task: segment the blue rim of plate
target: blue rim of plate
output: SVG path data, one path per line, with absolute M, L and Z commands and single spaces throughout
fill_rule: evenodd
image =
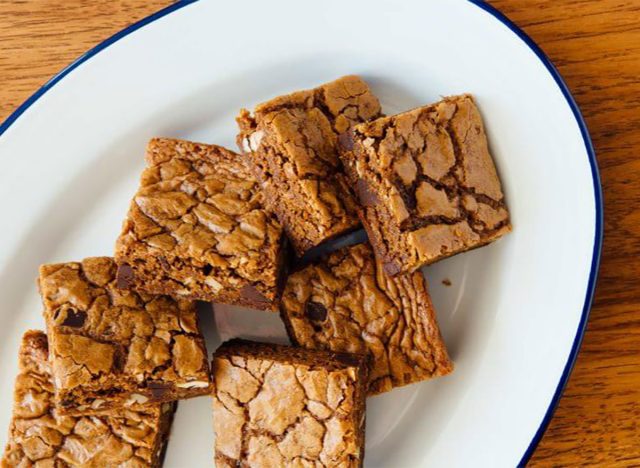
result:
M 570 353 L 559 382 L 546 412 L 536 432 L 517 466 L 525 466 L 534 452 L 551 420 L 573 368 L 581 345 L 593 300 L 601 255 L 603 235 L 603 214 L 604 210 L 601 183 L 595 153 L 587 127 L 578 106 L 559 72 L 543 51 L 528 35 L 497 9 L 482 0 L 467 0 L 492 16 L 512 31 L 531 49 L 546 68 L 556 82 L 572 111 L 580 130 L 588 156 L 592 175 L 596 212 L 593 254 L 586 294 L 581 317 Z M 0 126 L 0 137 L 32 105 L 44 94 L 73 70 L 112 44 L 146 25 L 199 0 L 181 0 L 133 24 L 110 37 L 82 55 L 54 76 L 15 110 Z

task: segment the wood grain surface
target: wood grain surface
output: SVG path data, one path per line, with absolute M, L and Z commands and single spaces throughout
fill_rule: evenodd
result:
M 640 0 L 495 0 L 491 2 L 524 29 L 548 54 L 562 73 L 580 106 L 588 124 L 597 153 L 605 197 L 605 241 L 596 299 L 578 361 L 558 409 L 529 466 L 640 466 L 640 287 Z M 112 0 L 106 1 L 72 0 L 0 0 L 0 122 L 54 74 L 86 50 L 126 26 L 169 4 L 166 0 Z

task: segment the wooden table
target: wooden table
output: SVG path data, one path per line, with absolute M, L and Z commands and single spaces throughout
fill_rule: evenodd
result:
M 606 204 L 604 249 L 596 297 L 584 342 L 573 374 L 555 415 L 529 466 L 572 466 L 590 464 L 613 466 L 640 466 L 640 276 L 640 0 L 493 0 L 493 4 L 523 28 L 548 54 L 562 73 L 580 106 L 588 124 L 598 156 Z M 111 0 L 107 1 L 71 0 L 0 0 L 0 122 L 56 72 L 92 46 L 131 23 L 169 4 L 166 0 Z

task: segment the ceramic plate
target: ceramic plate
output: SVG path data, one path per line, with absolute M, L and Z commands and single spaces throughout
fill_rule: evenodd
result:
M 448 377 L 399 389 L 368 401 L 366 467 L 511 467 L 525 462 L 543 432 L 569 374 L 582 337 L 592 296 L 600 251 L 602 206 L 595 158 L 583 120 L 561 78 L 536 45 L 504 17 L 483 3 L 460 0 L 394 2 L 390 0 L 300 2 L 295 0 L 227 2 L 204 1 L 175 4 L 114 36 L 76 61 L 35 94 L 0 127 L 0 201 L 2 216 L 0 249 L 0 443 L 4 445 L 20 336 L 28 328 L 42 328 L 41 307 L 35 284 L 37 265 L 111 253 L 143 164 L 144 145 L 151 136 L 180 137 L 234 147 L 235 113 L 280 93 L 314 86 L 346 74 L 360 74 L 368 81 L 388 114 L 436 101 L 442 96 L 471 91 L 479 103 L 512 215 L 514 232 L 493 245 L 445 260 L 425 270 L 443 333 L 457 370 Z M 207 397 L 180 403 L 166 459 L 166 467 L 207 466 L 212 464 L 212 417 Z M 285 339 L 277 316 L 221 306 L 214 319 L 209 309 L 202 312 L 211 351 L 225 338 L 236 334 L 275 340 Z

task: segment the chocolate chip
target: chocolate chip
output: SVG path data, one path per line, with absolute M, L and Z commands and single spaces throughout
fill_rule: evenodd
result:
M 386 274 L 393 276 L 399 273 L 401 269 L 399 265 L 395 262 L 386 262 L 388 263 L 384 263 L 383 267 Z
M 354 146 L 354 142 L 353 135 L 351 131 L 347 131 L 339 135 L 338 140 L 341 149 L 342 149 L 346 151 L 350 151 L 352 150 Z
M 118 267 L 116 278 L 117 282 L 117 287 L 121 289 L 128 289 L 131 287 L 134 280 L 134 274 L 132 268 L 127 264 L 123 264 Z
M 339 358 L 340 362 L 349 366 L 356 367 L 360 365 L 361 363 L 361 357 L 358 355 L 347 353 L 336 353 Z
M 114 371 L 121 371 L 124 367 L 126 365 L 126 361 L 128 353 L 125 351 L 124 346 L 120 345 L 115 350 L 113 357 L 113 367 Z M 106 335 L 108 336 L 113 334 L 112 332 Z
M 363 179 L 359 179 L 356 183 L 356 191 L 361 204 L 366 207 L 376 206 L 379 202 L 379 199 L 376 193 L 372 191 L 368 183 Z
M 206 264 L 202 269 L 203 274 L 206 276 L 207 276 L 212 272 L 213 268 L 213 266 L 209 264 Z
M 313 301 L 308 301 L 305 305 L 305 314 L 310 320 L 315 321 L 321 322 L 326 320 L 327 314 L 327 310 L 324 305 Z
M 159 399 L 163 397 L 173 389 L 173 385 L 163 382 L 153 381 L 147 383 L 147 387 L 151 392 L 153 398 Z
M 77 311 L 71 308 L 67 310 L 66 316 L 64 320 L 61 325 L 66 326 L 77 328 L 82 327 L 87 317 L 86 312 L 82 311 Z
M 246 285 L 241 288 L 240 293 L 241 297 L 251 302 L 266 303 L 270 302 L 255 286 L 251 285 Z

